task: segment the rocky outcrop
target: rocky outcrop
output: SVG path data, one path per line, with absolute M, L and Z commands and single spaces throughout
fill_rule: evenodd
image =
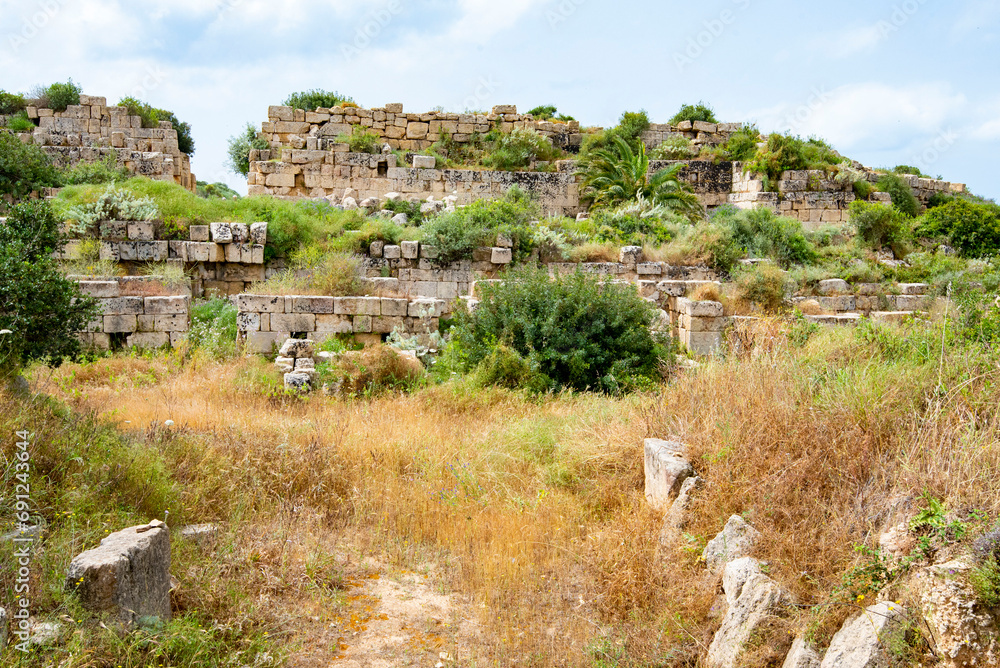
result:
M 729 609 L 708 650 L 707 665 L 711 668 L 735 668 L 741 656 L 747 649 L 753 638 L 758 637 L 767 623 L 784 614 L 791 599 L 773 580 L 764 575 L 757 574 L 747 579 L 738 596 Z
M 820 668 L 821 663 L 819 654 L 813 649 L 801 638 L 797 638 L 793 643 L 781 668 Z
M 741 594 L 744 586 L 751 577 L 762 574 L 759 561 L 750 557 L 743 557 L 726 564 L 723 576 L 723 589 L 729 606 L 733 606 Z
M 67 572 L 66 587 L 78 592 L 82 606 L 93 612 L 109 613 L 127 626 L 144 617 L 156 617 L 167 622 L 171 616 L 170 598 L 170 541 L 169 532 L 164 522 L 154 521 L 147 525 L 131 527 L 112 534 L 103 539 L 98 547 L 81 553 L 73 559 Z
M 902 639 L 905 629 L 903 624 L 904 612 L 900 605 L 889 602 L 884 602 L 869 607 L 860 615 L 847 621 L 834 636 L 821 664 L 821 668 L 886 668 L 890 663 L 890 653 L 889 648 Z
M 734 514 L 727 522 L 722 532 L 710 541 L 703 552 L 702 557 L 709 569 L 714 573 L 721 574 L 727 563 L 749 555 L 760 536 L 759 532 L 750 525 L 740 516 Z

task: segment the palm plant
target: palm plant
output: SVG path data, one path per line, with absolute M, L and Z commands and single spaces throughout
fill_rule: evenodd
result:
M 612 207 L 628 202 L 644 199 L 692 219 L 700 218 L 704 213 L 699 200 L 688 185 L 680 180 L 679 174 L 685 165 L 678 163 L 649 175 L 649 160 L 643 142 L 637 142 L 637 148 L 619 136 L 613 136 L 611 147 L 594 150 L 589 156 L 583 169 L 584 176 L 582 194 L 599 207 Z

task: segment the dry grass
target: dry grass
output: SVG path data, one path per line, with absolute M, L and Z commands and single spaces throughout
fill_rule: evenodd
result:
M 718 286 L 707 283 L 699 286 L 689 293 L 688 298 L 694 301 L 714 301 L 718 302 L 722 299 L 722 295 Z
M 568 262 L 617 262 L 620 257 L 620 250 L 618 246 L 610 242 L 606 243 L 588 242 L 579 246 L 573 247 L 570 252 Z

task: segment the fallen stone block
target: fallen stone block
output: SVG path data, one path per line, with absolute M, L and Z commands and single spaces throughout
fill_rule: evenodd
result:
M 297 359 L 300 358 L 312 358 L 315 351 L 315 342 L 309 339 L 288 339 L 282 346 L 279 353 L 281 357 Z
M 821 664 L 821 668 L 879 668 L 890 665 L 888 649 L 894 636 L 901 640 L 904 629 L 902 622 L 904 612 L 902 606 L 889 602 L 884 602 L 868 607 L 859 615 L 847 621 L 834 636 Z
M 732 606 L 742 593 L 744 585 L 752 576 L 761 574 L 760 562 L 751 557 L 742 557 L 726 564 L 723 574 L 723 588 L 728 604 Z
M 211 223 L 209 227 L 211 232 L 211 240 L 217 244 L 230 244 L 234 241 L 232 229 L 229 223 Z
M 179 533 L 180 537 L 185 540 L 190 541 L 200 546 L 206 545 L 214 542 L 219 536 L 219 527 L 211 523 L 205 524 L 189 525 L 182 528 Z
M 650 506 L 658 510 L 667 511 L 680 490 L 685 479 L 694 475 L 694 470 L 685 457 L 686 447 L 680 443 L 651 438 L 644 441 L 645 497 Z
M 820 668 L 820 657 L 818 653 L 808 645 L 803 638 L 796 638 L 793 643 L 781 668 Z
M 84 608 L 93 612 L 109 613 L 127 626 L 144 617 L 155 617 L 168 622 L 171 617 L 170 598 L 170 540 L 168 528 L 162 522 L 154 521 L 149 524 L 131 527 L 112 534 L 103 539 L 98 547 L 79 554 L 72 561 L 66 575 L 66 587 L 76 591 Z
M 284 373 L 284 385 L 286 390 L 303 393 L 310 391 L 311 378 L 310 374 L 299 372 Z
M 772 580 L 766 576 L 758 574 L 750 577 L 743 586 L 741 593 L 730 607 L 708 650 L 707 661 L 708 668 L 736 668 L 740 658 L 750 643 L 754 639 L 770 620 L 785 613 L 790 602 L 790 597 Z
M 847 294 L 852 292 L 850 285 L 844 279 L 828 279 L 819 281 L 818 289 L 819 295 L 836 295 Z
M 728 562 L 748 556 L 760 537 L 760 533 L 738 515 L 732 515 L 721 532 L 710 541 L 704 550 L 702 556 L 708 569 L 720 575 Z

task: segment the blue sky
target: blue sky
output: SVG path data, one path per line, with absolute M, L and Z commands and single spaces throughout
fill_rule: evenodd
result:
M 108 96 L 110 104 L 129 94 L 172 111 L 192 125 L 197 148 L 193 168 L 200 180 L 223 181 L 245 192 L 245 182 L 225 170 L 225 142 L 245 124 L 266 121 L 266 109 L 294 91 L 318 87 L 349 94 L 365 107 L 401 101 L 410 112 L 440 107 L 456 111 L 512 102 L 524 111 L 539 104 L 554 104 L 588 125 L 613 125 L 624 110 L 646 109 L 655 122 L 664 122 L 684 103 L 705 100 L 724 121 L 755 121 L 763 130 L 822 136 L 841 152 L 870 166 L 917 165 L 928 173 L 968 184 L 973 192 L 993 198 L 1000 196 L 1000 68 L 1000 3 L 983 0 L 809 3 L 766 0 L 711 0 L 701 3 L 577 0 L 174 0 L 167 2 L 101 0 L 0 0 L 0 88 L 18 91 L 72 77 L 88 94 Z

